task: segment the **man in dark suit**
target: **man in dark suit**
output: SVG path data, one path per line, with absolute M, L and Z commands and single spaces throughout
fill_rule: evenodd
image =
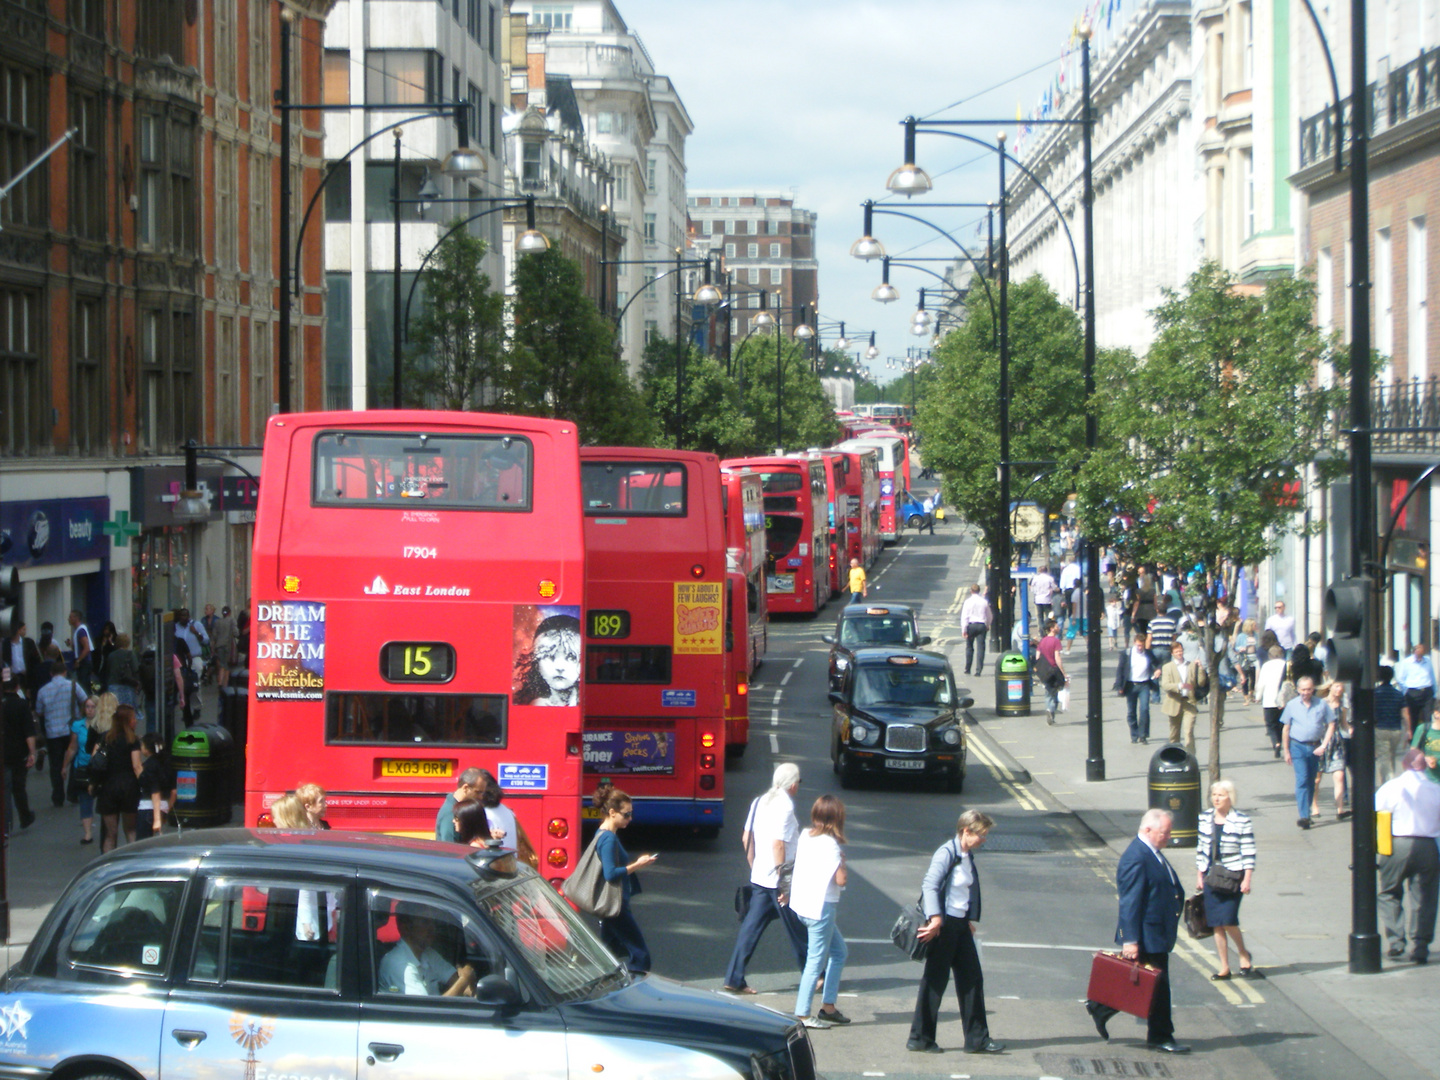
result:
M 1118 863 L 1119 917 L 1116 938 L 1124 957 L 1160 969 L 1148 1017 L 1147 1044 L 1151 1049 L 1168 1053 L 1187 1054 L 1191 1047 L 1175 1042 L 1168 977 L 1168 958 L 1176 943 L 1178 923 L 1184 906 L 1184 887 L 1162 852 L 1169 841 L 1173 820 L 1168 812 L 1152 808 L 1143 816 L 1138 833 Z M 1107 1023 L 1118 1011 L 1093 1000 L 1085 1003 L 1101 1037 L 1108 1041 Z
M 41 654 L 34 640 L 26 636 L 27 626 L 22 621 L 15 626 L 13 635 L 6 643 L 2 664 L 11 668 L 12 675 L 20 688 L 26 691 L 29 703 L 33 706 L 39 689 L 48 679 L 48 665 L 43 664 Z

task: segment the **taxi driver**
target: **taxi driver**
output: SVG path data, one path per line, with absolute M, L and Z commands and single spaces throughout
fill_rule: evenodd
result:
M 431 910 L 423 905 L 402 901 L 396 908 L 396 922 L 401 940 L 383 957 L 379 966 L 379 985 L 383 992 L 407 995 L 456 996 L 472 994 L 476 977 L 474 967 L 463 963 L 458 969 L 446 961 L 433 947 L 437 934 L 436 923 Z

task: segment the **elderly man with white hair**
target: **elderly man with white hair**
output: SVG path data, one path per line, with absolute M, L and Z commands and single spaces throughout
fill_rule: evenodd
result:
M 1189 1053 L 1191 1047 L 1175 1042 L 1168 974 L 1169 955 L 1176 943 L 1178 925 L 1185 899 L 1184 887 L 1163 853 L 1172 831 L 1173 817 L 1168 811 L 1149 809 L 1142 818 L 1137 837 L 1133 839 L 1118 863 L 1119 918 L 1115 937 L 1124 957 L 1160 969 L 1148 1015 L 1147 1044 L 1151 1050 L 1175 1054 Z M 1118 1011 L 1097 1001 L 1085 1002 L 1100 1036 L 1108 1041 L 1107 1023 Z
M 1440 787 L 1426 775 L 1427 762 L 1423 751 L 1413 747 L 1404 754 L 1402 774 L 1380 786 L 1375 795 L 1376 811 L 1390 813 L 1391 854 L 1379 856 L 1379 880 L 1378 910 L 1389 945 L 1386 954 L 1393 959 L 1405 956 L 1407 931 L 1403 908 L 1404 893 L 1408 882 L 1413 905 L 1409 925 L 1410 960 L 1418 964 L 1426 964 L 1437 918 L 1437 898 L 1440 894 L 1440 840 Z

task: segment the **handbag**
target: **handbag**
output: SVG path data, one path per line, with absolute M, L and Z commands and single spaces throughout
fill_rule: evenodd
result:
M 923 962 L 927 957 L 931 941 L 923 941 L 918 938 L 918 930 L 929 922 L 918 899 L 914 905 L 901 909 L 891 929 L 890 936 L 893 943 L 912 960 Z
M 1190 936 L 1194 939 L 1210 938 L 1213 934 L 1213 930 L 1208 924 L 1205 914 L 1203 894 L 1197 893 L 1185 900 L 1183 911 L 1183 917 L 1186 929 Z
M 577 910 L 604 919 L 618 915 L 623 905 L 623 889 L 621 885 L 605 880 L 596 841 L 592 841 L 580 858 L 574 871 L 562 887 L 562 893 Z
M 1222 826 L 1212 819 L 1210 860 L 1209 866 L 1204 876 L 1204 885 L 1216 894 L 1228 896 L 1238 893 L 1244 876 L 1243 872 L 1231 870 L 1223 866 L 1219 859 L 1218 852 L 1219 830 Z
M 92 783 L 103 783 L 110 769 L 109 752 L 106 742 L 100 741 L 91 752 L 89 762 L 86 767 L 88 781 Z

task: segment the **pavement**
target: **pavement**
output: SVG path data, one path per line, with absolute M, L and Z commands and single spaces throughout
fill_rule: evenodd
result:
M 1351 820 L 1337 821 L 1330 781 L 1322 778 L 1321 813 L 1310 830 L 1297 828 L 1292 767 L 1272 755 L 1259 706 L 1248 706 L 1234 693 L 1226 702 L 1222 740 L 1222 775 L 1238 787 L 1237 805 L 1254 820 L 1258 851 L 1253 891 L 1242 903 L 1241 923 L 1247 947 L 1267 979 L 1213 984 L 1235 1009 L 1256 1009 L 1262 999 L 1280 993 L 1314 1023 L 1382 1076 L 1435 1076 L 1440 1031 L 1431 1012 L 1412 1003 L 1433 1000 L 1440 989 L 1440 963 L 1424 966 L 1385 959 L 1380 974 L 1350 974 L 1347 943 L 1351 930 Z M 1029 717 L 997 716 L 992 654 L 983 679 L 970 681 L 978 757 L 992 757 L 991 767 L 1009 773 L 1016 801 L 1039 801 L 1070 810 L 1117 858 L 1134 836 L 1148 800 L 1149 759 L 1165 744 L 1167 720 L 1153 707 L 1150 745 L 1131 745 L 1125 718 L 1125 699 L 1110 691 L 1119 652 L 1102 648 L 1105 781 L 1086 781 L 1088 746 L 1086 658 L 1081 641 L 1064 661 L 1071 678 L 1072 704 L 1052 728 L 1045 724 L 1042 690 Z M 1182 929 L 1176 959 L 1207 973 L 1220 970 L 1212 941 L 1190 941 Z M 1194 892 L 1194 848 L 1172 848 L 1167 852 L 1183 883 Z M 1208 789 L 1209 732 L 1204 715 L 1196 729 L 1202 791 Z M 1317 1058 L 1301 1075 L 1335 1075 L 1336 1061 Z M 963 671 L 964 642 L 948 643 L 957 672 Z

